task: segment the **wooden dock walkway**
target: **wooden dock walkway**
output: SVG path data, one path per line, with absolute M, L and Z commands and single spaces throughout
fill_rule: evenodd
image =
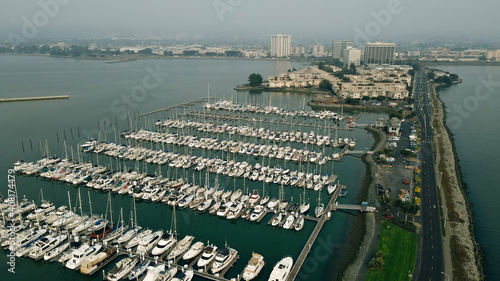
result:
M 33 97 L 15 98 L 10 98 L 0 99 L 0 103 L 3 102 L 10 102 L 29 101 L 47 100 L 64 99 L 69 99 L 69 96 L 67 95 L 64 95 L 60 96 L 51 96 L 37 97 Z
M 331 123 L 326 124 L 328 125 L 318 123 L 308 122 L 310 123 L 302 122 L 294 122 L 286 120 L 280 119 L 269 119 L 268 121 L 267 115 L 264 119 L 259 119 L 244 117 L 228 114 L 205 113 L 203 112 L 186 112 L 179 115 L 181 116 L 192 117 L 217 119 L 227 121 L 238 121 L 253 122 L 257 122 L 277 124 L 298 126 L 318 128 L 327 129 L 331 129 L 332 133 L 336 130 L 337 126 Z
M 156 113 L 163 111 L 168 111 L 172 109 L 177 107 L 182 108 L 186 108 L 194 105 L 194 104 L 206 101 L 210 100 L 209 99 L 208 97 L 205 97 L 201 98 L 193 100 L 179 104 L 167 107 L 149 112 L 138 115 L 141 117 Z
M 298 258 L 295 262 L 288 278 L 288 281 L 293 281 L 297 276 L 311 249 L 321 230 L 324 224 L 329 218 L 327 215 L 332 209 L 340 193 L 341 188 L 337 188 L 326 207 L 324 214 L 320 217 L 314 229 L 305 245 Z

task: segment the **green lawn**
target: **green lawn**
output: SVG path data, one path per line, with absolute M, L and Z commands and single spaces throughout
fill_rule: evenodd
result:
M 383 257 L 384 263 L 383 267 L 380 269 L 369 270 L 367 275 L 364 281 L 389 280 L 393 281 L 406 280 L 410 280 L 409 271 L 413 274 L 415 266 L 417 243 L 415 235 L 412 233 L 399 228 L 388 222 L 382 222 L 380 238 L 377 248 L 377 251 L 383 251 L 384 255 Z

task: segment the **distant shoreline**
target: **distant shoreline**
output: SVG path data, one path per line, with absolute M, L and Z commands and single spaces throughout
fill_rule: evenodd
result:
M 53 56 L 46 54 L 41 54 L 37 53 L 31 54 L 4 53 L 0 53 L 0 55 L 30 56 L 36 56 L 56 58 L 78 59 L 91 60 L 109 60 L 109 63 L 120 63 L 140 60 L 163 59 L 189 59 L 212 60 L 234 60 L 257 61 L 285 61 L 296 62 L 311 63 L 315 61 L 313 60 L 294 58 L 285 59 L 281 58 L 269 58 L 265 57 L 257 58 L 233 57 L 220 57 L 216 56 L 212 57 L 198 56 L 184 56 L 180 55 L 174 56 L 152 55 L 140 55 L 136 54 L 126 55 L 122 54 L 117 56 L 115 55 L 109 55 L 102 57 L 98 56 L 94 57 L 84 56 L 80 57 L 60 56 Z M 419 60 L 420 63 L 425 66 L 446 65 L 448 66 L 453 65 L 462 66 L 460 65 L 481 66 L 500 66 L 500 61 L 489 61 L 491 62 L 483 61 L 425 61 Z
M 107 63 L 121 63 L 142 60 L 169 59 L 190 59 L 197 60 L 195 59 L 204 60 L 233 60 L 256 61 L 283 61 L 298 62 L 309 63 L 312 61 L 304 60 L 289 59 L 269 58 L 258 58 L 228 57 L 209 57 L 187 56 L 173 56 L 151 55 L 132 55 L 106 56 L 102 57 L 98 56 L 94 57 L 83 56 L 79 57 L 61 56 L 53 56 L 46 54 L 28 54 L 6 53 L 0 53 L 0 55 L 13 56 L 34 56 L 54 58 L 72 59 L 89 60 L 104 60 L 110 61 Z

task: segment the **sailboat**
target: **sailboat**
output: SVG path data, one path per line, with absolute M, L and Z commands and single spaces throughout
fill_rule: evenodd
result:
M 305 196 L 305 188 L 303 189 L 304 191 L 302 199 L 303 201 L 299 208 L 299 212 L 302 214 L 306 213 L 309 209 L 310 208 L 310 204 L 309 201 L 306 201 Z
M 90 233 L 89 236 L 93 238 L 100 239 L 107 235 L 113 229 L 112 214 L 111 198 L 111 194 L 112 193 L 108 192 L 108 198 L 107 209 L 109 206 L 110 214 L 110 219 L 108 222 L 106 218 L 105 219 L 106 223 L 102 229 L 96 230 Z M 107 210 L 106 212 L 106 217 L 107 215 Z
M 123 233 L 115 242 L 115 243 L 120 244 L 127 242 L 136 236 L 142 229 L 142 227 L 137 225 L 137 219 L 136 210 L 135 199 L 133 199 L 133 208 L 134 212 L 133 214 L 131 210 L 131 226 L 133 226 L 133 227 Z M 135 217 L 135 222 L 134 220 Z
M 187 235 L 182 239 L 177 244 L 167 256 L 167 260 L 174 259 L 188 250 L 194 238 L 193 236 Z M 175 207 L 174 205 L 173 217 L 174 217 L 173 221 L 174 227 L 174 232 L 175 236 L 177 234 L 176 223 L 176 218 Z
M 321 192 L 319 192 L 318 203 L 318 204 L 315 209 L 315 216 L 319 218 L 320 217 L 322 216 L 325 210 L 324 203 L 321 202 Z
M 127 232 L 128 226 L 124 224 L 123 217 L 123 210 L 124 209 L 120 208 L 120 215 L 117 222 L 117 227 L 113 228 L 113 230 L 101 241 L 105 242 L 108 242 L 114 240 L 123 235 L 126 230 Z M 120 222 L 121 220 L 121 224 Z

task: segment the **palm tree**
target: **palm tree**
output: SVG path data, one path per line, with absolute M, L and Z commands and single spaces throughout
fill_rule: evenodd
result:
M 415 217 L 419 210 L 420 210 L 420 206 L 414 203 L 412 203 L 409 210 L 409 213 L 412 217 L 414 223 L 414 221 Z
M 404 201 L 402 204 L 402 209 L 405 214 L 405 225 L 407 221 L 407 217 L 410 212 L 412 207 L 412 203 L 411 203 L 408 201 Z
M 397 217 L 399 218 L 400 207 L 401 208 L 403 204 L 403 201 L 399 198 L 397 198 L 394 202 L 393 200 L 393 205 L 396 209 L 397 207 L 398 212 L 397 213 Z

